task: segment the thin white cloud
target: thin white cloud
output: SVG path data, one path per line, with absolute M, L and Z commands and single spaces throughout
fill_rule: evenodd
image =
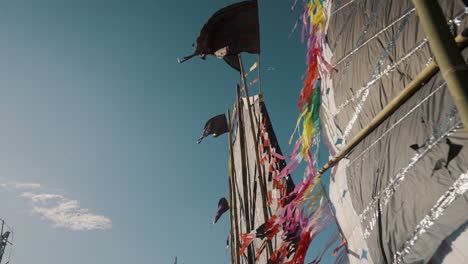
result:
M 20 196 L 30 199 L 33 204 L 33 212 L 39 214 L 42 218 L 52 222 L 54 227 L 59 227 L 77 231 L 82 230 L 104 230 L 112 227 L 112 220 L 104 216 L 90 213 L 88 209 L 81 208 L 79 202 L 76 200 L 71 200 L 60 195 L 52 194 L 38 194 L 24 193 Z
M 4 183 L 0 183 L 0 187 L 10 189 L 32 189 L 30 190 L 36 189 L 40 189 L 41 187 L 42 186 L 38 183 L 32 182 L 2 182 Z
M 23 193 L 20 195 L 21 197 L 30 199 L 32 202 L 36 203 L 40 202 L 44 203 L 50 200 L 59 199 L 63 199 L 65 198 L 61 195 L 55 194 L 36 194 L 28 192 L 24 193 Z
M 23 191 L 19 196 L 30 201 L 33 213 L 40 215 L 41 218 L 51 222 L 53 227 L 62 228 L 79 231 L 84 230 L 103 230 L 112 228 L 112 220 L 102 215 L 94 214 L 89 211 L 89 209 L 81 208 L 79 202 L 68 198 L 60 194 L 50 193 L 36 193 L 44 188 L 39 183 L 29 182 L 0 182 L 0 188 L 4 188 L 10 190 L 16 190 Z

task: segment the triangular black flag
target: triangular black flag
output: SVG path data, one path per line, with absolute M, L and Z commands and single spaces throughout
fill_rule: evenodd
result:
M 225 114 L 220 114 L 208 120 L 200 137 L 197 141 L 197 144 L 200 144 L 203 139 L 209 135 L 213 135 L 213 137 L 217 137 L 227 132 L 228 132 L 228 128 L 227 121 Z
M 240 72 L 240 66 L 239 57 L 238 59 L 237 55 L 227 55 L 223 57 L 223 60 L 230 66 L 236 70 Z
M 218 207 L 216 215 L 213 221 L 213 224 L 216 224 L 217 222 L 224 213 L 229 210 L 229 205 L 227 200 L 224 197 L 220 199 L 218 203 Z
M 232 56 L 242 52 L 246 52 L 256 54 L 260 54 L 260 37 L 259 30 L 258 7 L 257 1 L 244 1 L 226 7 L 216 12 L 207 22 L 203 27 L 197 40 L 195 53 L 178 61 L 181 63 L 197 55 L 204 58 L 208 55 L 213 55 L 223 59 L 232 67 L 237 70 L 241 69 L 237 60 L 237 56 Z

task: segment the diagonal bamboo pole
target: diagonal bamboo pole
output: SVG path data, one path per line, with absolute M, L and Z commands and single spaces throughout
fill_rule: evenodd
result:
M 362 130 L 342 149 L 327 163 L 317 172 L 321 175 L 330 168 L 337 164 L 344 157 L 355 147 L 371 133 L 385 120 L 392 114 L 413 95 L 433 76 L 439 71 L 439 67 L 435 61 L 433 61 L 421 72 L 417 75 L 415 79 L 408 84 L 401 93 L 385 106 L 383 110 L 377 114 L 367 126 Z M 460 49 L 463 49 L 468 46 L 468 38 L 460 34 L 454 40 Z

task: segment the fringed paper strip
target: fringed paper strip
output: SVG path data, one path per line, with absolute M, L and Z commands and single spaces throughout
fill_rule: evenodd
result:
M 291 264 L 304 263 L 307 251 L 311 242 L 317 235 L 328 227 L 331 222 L 333 215 L 323 198 L 324 193 L 321 193 L 321 188 L 313 188 L 320 183 L 320 177 L 308 177 L 306 181 L 302 181 L 288 197 L 295 197 L 278 210 L 278 213 L 272 217 L 264 224 L 249 234 L 241 234 L 242 245 L 240 255 L 256 238 L 265 241 L 272 238 L 281 233 L 282 243 L 276 251 L 274 251 L 270 259 L 271 263 L 282 263 Z M 329 248 L 335 243 L 339 236 L 335 238 L 331 238 L 320 254 L 314 261 L 314 263 L 319 263 L 325 252 Z M 258 250 L 257 255 L 261 254 L 262 250 Z
M 304 12 L 300 19 L 303 23 L 302 39 L 307 38 L 307 69 L 298 104 L 301 113 L 297 121 L 295 129 L 290 140 L 290 144 L 298 132 L 298 136 L 288 163 L 273 179 L 274 188 L 285 189 L 280 187 L 282 179 L 287 176 L 298 167 L 302 160 L 306 160 L 308 165 L 305 171 L 303 180 L 288 195 L 277 198 L 278 210 L 267 222 L 250 233 L 242 235 L 242 249 L 246 249 L 251 242 L 259 238 L 263 243 L 279 234 L 281 235 L 281 244 L 271 255 L 269 263 L 278 263 L 295 264 L 304 263 L 308 248 L 317 235 L 334 223 L 334 214 L 322 187 L 321 178 L 317 177 L 315 168 L 316 164 L 317 153 L 311 154 L 313 148 L 319 149 L 320 125 L 319 112 L 321 100 L 321 83 L 319 75 L 319 68 L 329 74 L 331 68 L 322 57 L 322 44 L 324 40 L 324 30 L 325 18 L 323 12 L 323 0 L 304 0 Z M 338 254 L 334 261 L 341 263 L 346 259 L 346 252 L 340 249 L 346 245 L 346 240 L 335 230 L 336 234 L 331 236 L 315 258 L 312 263 L 319 263 L 326 252 L 335 244 L 342 242 L 334 251 L 334 255 Z M 269 151 L 270 158 L 282 158 Z M 257 251 L 257 257 L 265 249 L 260 247 Z M 263 147 L 263 143 L 259 141 L 259 148 Z

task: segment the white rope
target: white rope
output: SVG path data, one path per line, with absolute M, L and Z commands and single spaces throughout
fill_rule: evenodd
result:
M 359 99 L 361 95 L 364 91 L 368 89 L 379 80 L 385 76 L 388 76 L 389 73 L 393 72 L 396 68 L 398 66 L 409 58 L 413 55 L 425 45 L 428 43 L 428 39 L 424 39 L 423 41 L 410 51 L 403 57 L 395 63 L 390 63 L 385 70 L 375 76 L 374 80 L 373 78 L 369 83 L 362 87 L 354 94 L 343 103 L 339 106 L 337 108 L 335 115 L 339 114 L 348 104 L 355 100 Z
M 400 123 L 405 119 L 411 114 L 425 102 L 436 93 L 442 89 L 446 84 L 445 82 L 442 84 L 433 91 L 428 95 L 421 101 L 412 108 L 402 117 L 394 123 L 393 122 L 392 126 L 388 129 L 377 139 L 369 146 L 364 150 L 346 166 L 350 166 L 358 159 L 367 152 L 384 137 Z
M 332 16 L 336 13 L 340 11 L 352 3 L 356 1 L 357 0 L 352 0 L 347 3 L 343 5 L 339 8 L 331 13 L 331 17 Z
M 373 36 L 356 48 L 343 57 L 337 62 L 333 65 L 334 68 L 340 64 L 355 53 L 360 49 L 369 43 L 369 42 L 378 37 L 378 36 L 386 31 L 394 25 L 406 17 L 413 14 L 415 10 L 415 8 L 413 8 L 407 12 L 403 15 L 398 18 L 387 26 L 378 32 Z

